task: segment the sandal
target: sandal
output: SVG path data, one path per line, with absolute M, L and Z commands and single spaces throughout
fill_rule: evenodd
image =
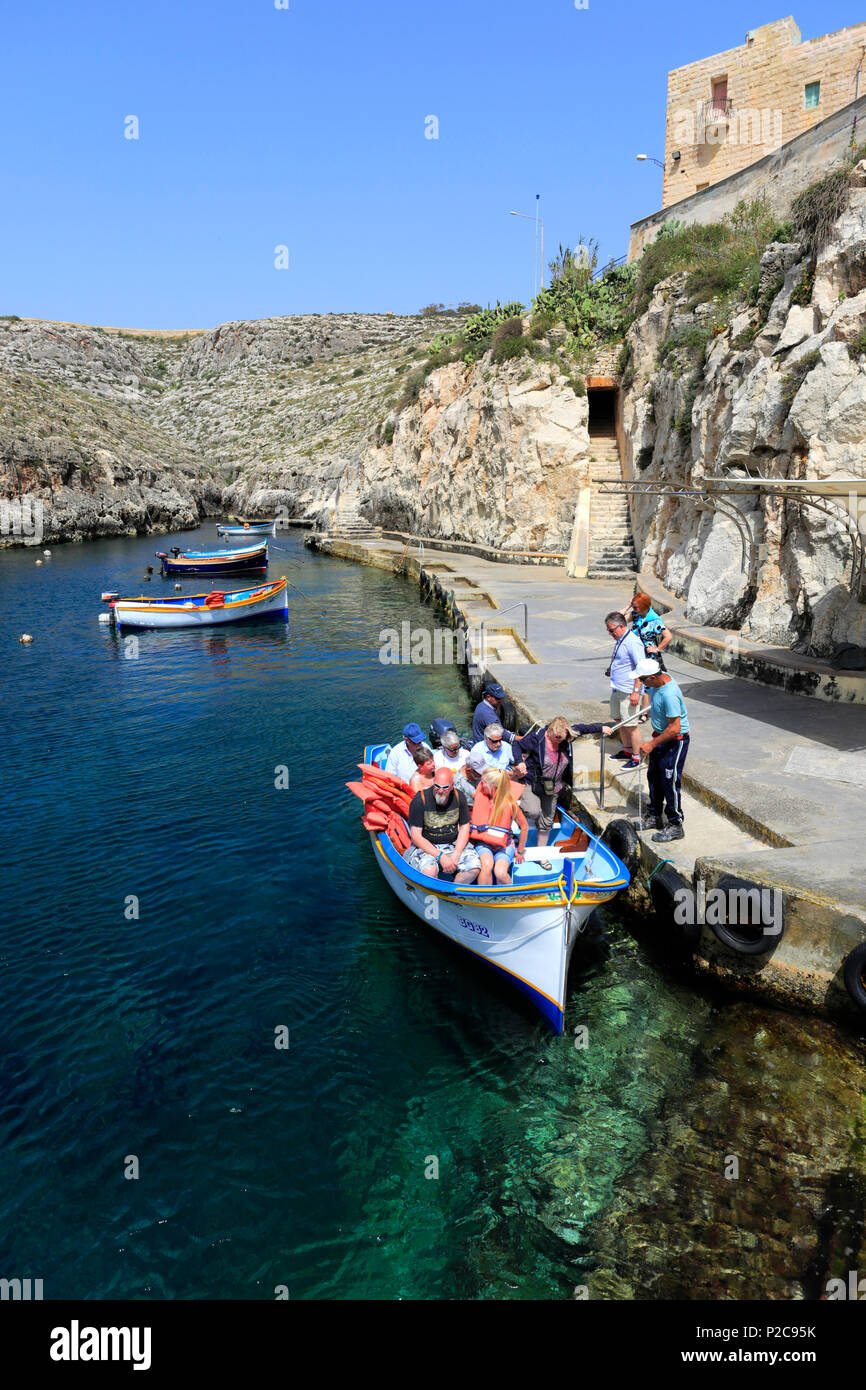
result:
M 547 872 L 551 871 L 553 867 L 551 861 L 546 859 L 538 860 L 539 867 L 543 870 Z

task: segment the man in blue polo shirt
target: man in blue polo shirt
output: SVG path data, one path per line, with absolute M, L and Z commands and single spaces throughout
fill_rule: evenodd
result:
M 634 674 L 648 691 L 650 698 L 650 714 L 653 731 L 652 738 L 640 745 L 640 752 L 648 756 L 648 780 L 652 815 L 646 821 L 646 828 L 655 828 L 660 831 L 652 837 L 654 842 L 667 842 L 684 838 L 681 792 L 682 771 L 689 747 L 689 721 L 685 702 L 679 686 L 668 673 L 662 672 L 656 659 L 644 658 L 635 668 Z M 663 809 L 667 812 L 668 825 L 663 829 Z
M 483 739 L 485 730 L 488 725 L 494 723 L 500 723 L 499 711 L 506 697 L 506 693 L 503 687 L 495 682 L 489 682 L 483 689 L 482 698 L 476 707 L 473 716 L 472 733 L 473 739 L 476 744 Z M 515 740 L 516 736 L 513 732 L 506 730 L 502 732 L 504 741 L 510 744 Z

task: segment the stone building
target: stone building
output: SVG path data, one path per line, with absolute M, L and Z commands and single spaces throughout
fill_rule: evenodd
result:
M 866 22 L 804 42 L 794 18 L 788 17 L 749 31 L 743 44 L 669 72 L 662 208 L 672 205 L 730 177 L 799 136 L 866 93 L 863 70 L 866 51 Z

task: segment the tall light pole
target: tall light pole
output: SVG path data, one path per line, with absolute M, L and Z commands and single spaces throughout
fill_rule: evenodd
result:
M 541 254 L 540 273 L 540 282 L 542 290 L 544 286 L 543 239 L 543 221 L 541 217 L 540 199 L 542 195 L 536 194 L 536 210 L 534 216 L 510 210 L 509 215 L 515 216 L 535 222 L 535 254 L 533 284 L 533 300 L 537 293 L 539 269 L 539 237 Z
M 636 154 L 636 161 L 649 161 L 654 163 L 664 169 L 664 162 L 654 157 L 648 156 L 644 153 Z

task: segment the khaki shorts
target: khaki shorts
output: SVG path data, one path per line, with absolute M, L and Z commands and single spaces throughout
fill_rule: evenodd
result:
M 630 703 L 630 692 L 626 693 L 611 688 L 610 701 L 611 724 L 617 724 L 636 712 L 636 707 Z M 620 738 L 630 730 L 636 727 L 640 729 L 642 741 L 651 736 L 651 727 L 649 732 L 645 732 L 649 727 L 649 719 L 641 725 L 636 721 L 619 731 L 614 737 Z

